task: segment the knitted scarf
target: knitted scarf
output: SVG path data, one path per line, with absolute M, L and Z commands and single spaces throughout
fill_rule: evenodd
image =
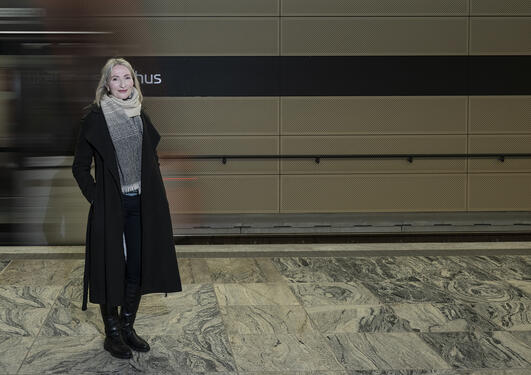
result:
M 136 190 L 141 191 L 141 174 L 142 144 L 143 126 L 140 114 L 141 105 L 138 99 L 138 93 L 133 87 L 133 93 L 131 98 L 124 100 L 108 95 L 103 96 L 100 103 L 114 147 L 118 165 L 122 194 Z

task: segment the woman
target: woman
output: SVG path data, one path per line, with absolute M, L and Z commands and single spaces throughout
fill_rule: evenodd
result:
M 94 102 L 83 119 L 77 144 L 72 168 L 73 174 L 85 198 L 91 203 L 87 227 L 83 302 L 82 311 L 87 309 L 87 293 L 90 288 L 90 302 L 99 304 L 105 327 L 104 348 L 117 358 L 132 358 L 131 349 L 144 352 L 150 349 L 149 344 L 135 333 L 133 326 L 142 294 L 181 291 L 182 287 L 175 253 L 169 207 L 160 171 L 156 149 L 160 136 L 141 107 L 142 97 L 140 86 L 133 69 L 125 59 L 112 58 L 103 67 Z M 95 165 L 95 181 L 90 172 L 93 158 Z M 118 305 L 122 309 L 118 316 Z

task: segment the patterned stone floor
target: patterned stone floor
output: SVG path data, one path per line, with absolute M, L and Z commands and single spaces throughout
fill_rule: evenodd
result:
M 149 353 L 135 353 L 132 360 L 117 360 L 103 350 L 103 326 L 97 305 L 89 304 L 88 311 L 81 311 L 83 260 L 24 260 L 0 261 L 0 374 L 40 374 L 51 373 L 74 374 L 114 373 L 119 374 L 147 373 L 160 374 L 282 374 L 365 375 L 426 374 L 531 375 L 531 256 L 401 256 L 395 257 L 312 257 L 178 259 L 185 291 L 168 295 L 148 295 L 143 297 L 135 329 L 150 342 L 152 349 Z

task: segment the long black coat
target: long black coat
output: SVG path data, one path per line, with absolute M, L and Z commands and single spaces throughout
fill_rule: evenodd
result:
M 125 272 L 126 266 L 123 244 L 123 230 L 122 197 L 117 163 L 114 148 L 101 107 L 93 105 L 82 121 L 76 148 L 72 171 L 83 194 L 91 204 L 87 226 L 83 304 L 82 309 L 86 310 L 88 289 L 90 289 L 90 302 L 122 306 L 124 298 Z M 160 137 L 147 115 L 142 111 L 143 132 L 141 174 L 141 215 L 142 223 L 141 294 L 179 292 L 182 288 L 174 246 L 172 228 L 168 202 L 160 171 L 156 150 Z M 95 164 L 95 182 L 90 172 L 93 157 Z

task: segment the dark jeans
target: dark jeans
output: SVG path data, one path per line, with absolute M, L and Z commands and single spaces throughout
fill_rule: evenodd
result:
M 127 251 L 126 272 L 126 278 L 128 283 L 140 285 L 141 275 L 141 200 L 140 195 L 133 196 L 123 195 L 122 194 L 123 202 L 124 232 Z

